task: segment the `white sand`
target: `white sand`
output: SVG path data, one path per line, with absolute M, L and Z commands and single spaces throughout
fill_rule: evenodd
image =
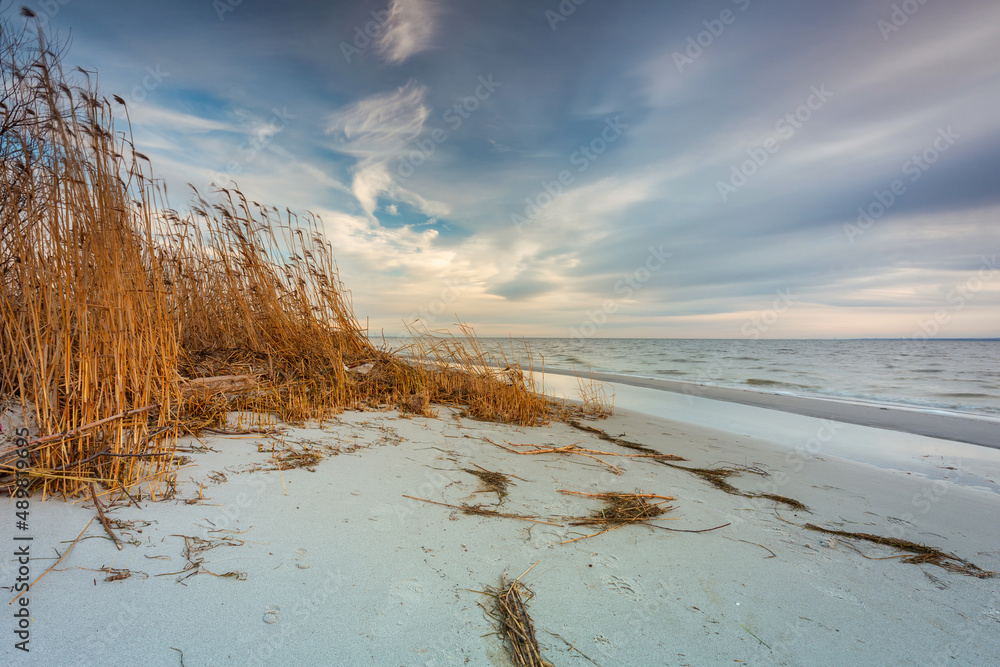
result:
M 888 535 L 940 547 L 988 570 L 1000 570 L 999 493 L 1000 452 L 983 448 L 997 459 L 956 456 L 955 443 L 925 439 L 911 466 L 898 456 L 888 466 L 872 451 L 867 463 L 836 455 L 834 445 L 795 450 L 793 437 L 762 440 L 740 431 L 773 428 L 807 443 L 817 422 L 784 424 L 774 411 L 762 410 L 766 424 L 724 418 L 739 406 L 715 402 L 722 430 L 625 411 L 596 426 L 703 466 L 726 463 L 761 467 L 772 476 L 743 475 L 732 482 L 748 492 L 766 491 L 796 498 L 812 508 L 810 514 L 776 507 L 773 501 L 728 495 L 686 472 L 638 459 L 608 459 L 625 472 L 617 477 L 595 461 L 577 456 L 517 456 L 484 441 L 569 444 L 622 453 L 631 452 L 562 424 L 526 430 L 456 418 L 444 408 L 437 419 L 401 419 L 394 413 L 348 413 L 323 430 L 287 428 L 284 441 L 358 450 L 323 459 L 315 471 L 240 472 L 269 462 L 270 438 L 204 438 L 217 452 L 198 453 L 180 476 L 178 499 L 192 499 L 203 483 L 205 500 L 193 504 L 171 501 L 110 509 L 111 519 L 151 522 L 144 529 L 118 531 L 130 543 L 118 552 L 96 520 L 69 556 L 31 591 L 31 654 L 14 651 L 9 616 L 0 649 L 4 664 L 181 665 L 191 666 L 237 664 L 346 665 L 508 665 L 475 590 L 498 583 L 501 573 L 516 576 L 538 561 L 524 580 L 536 594 L 530 605 L 545 655 L 556 664 L 602 665 L 809 664 L 983 665 L 1000 663 L 1000 578 L 977 579 L 925 565 L 866 559 L 845 543 L 782 521 Z M 549 518 L 586 515 L 601 505 L 596 500 L 560 495 L 557 488 L 588 492 L 640 490 L 677 497 L 670 528 L 697 529 L 732 524 L 713 532 L 689 534 L 632 526 L 570 544 L 558 543 L 593 530 L 474 516 L 401 497 L 405 494 L 453 504 L 495 503 L 496 494 L 478 493 L 479 480 L 460 469 L 476 466 L 518 476 L 500 510 Z M 89 501 L 75 505 L 32 501 L 32 578 L 43 571 L 95 514 Z M 233 535 L 242 546 L 219 546 L 200 555 L 212 573 L 243 572 L 245 581 L 200 574 L 177 582 L 186 563 L 181 535 L 210 539 Z M 896 550 L 856 541 L 855 546 L 869 557 L 892 556 Z M 131 569 L 133 577 L 106 583 L 103 566 Z M 12 548 L 12 520 L 0 522 L 0 544 Z M 852 425 L 876 445 L 889 432 Z M 0 581 L 11 582 L 15 564 L 3 560 Z M 0 511 L 13 518 L 13 501 L 4 500 Z

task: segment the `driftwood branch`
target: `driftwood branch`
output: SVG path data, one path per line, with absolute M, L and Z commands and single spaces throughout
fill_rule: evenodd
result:
M 259 383 L 256 375 L 228 375 L 197 378 L 186 380 L 182 390 L 184 397 L 200 393 L 212 393 L 226 391 L 241 391 L 255 387 Z
M 73 437 L 86 431 L 116 420 L 122 419 L 154 409 L 161 405 L 158 403 L 139 408 L 131 409 L 115 415 L 101 419 L 68 431 L 45 436 L 29 441 L 25 446 L 32 450 L 36 449 L 41 445 Z M 0 456 L 6 455 L 20 448 L 16 446 L 0 452 Z

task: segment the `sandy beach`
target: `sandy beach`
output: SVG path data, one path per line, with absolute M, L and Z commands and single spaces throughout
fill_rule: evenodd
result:
M 722 418 L 745 406 L 702 398 L 718 413 L 718 428 L 680 420 L 620 409 L 613 418 L 587 424 L 635 444 L 687 459 L 673 466 L 739 469 L 728 480 L 742 496 L 726 493 L 699 476 L 672 466 L 564 423 L 523 429 L 466 419 L 440 406 L 433 418 L 386 412 L 346 412 L 321 428 L 281 427 L 272 435 L 188 437 L 174 501 L 123 503 L 103 509 L 124 547 L 119 551 L 96 519 L 92 503 L 32 502 L 32 579 L 43 571 L 88 526 L 71 552 L 31 590 L 31 664 L 98 665 L 322 664 L 327 665 L 509 665 L 481 590 L 532 569 L 521 580 L 535 592 L 529 606 L 545 658 L 556 665 L 854 664 L 983 665 L 1000 660 L 1000 579 L 970 576 L 928 563 L 904 563 L 897 548 L 809 530 L 806 523 L 833 530 L 887 536 L 938 548 L 986 571 L 1000 570 L 1000 534 L 991 518 L 1000 510 L 1000 451 L 927 438 L 908 456 L 868 452 L 869 463 L 842 456 L 834 437 L 817 447 L 807 444 L 816 433 L 798 430 L 799 447 L 739 432 L 771 427 L 792 416 L 766 409 L 737 423 Z M 599 499 L 561 493 L 641 492 L 675 498 L 656 526 L 632 525 L 567 543 L 601 529 L 569 524 L 601 508 Z M 506 496 L 484 489 L 474 470 L 501 472 L 512 477 Z M 309 467 L 276 471 L 275 457 L 306 451 L 320 455 Z M 564 453 L 520 455 L 510 451 L 573 445 L 610 455 Z M 478 506 L 529 519 L 479 516 L 404 496 L 457 506 Z M 791 497 L 809 508 L 802 511 L 754 494 Z M 877 444 L 889 432 L 855 425 Z M 4 521 L 2 539 L 11 544 L 12 523 Z M 2 575 L 8 581 L 15 563 L 5 559 Z

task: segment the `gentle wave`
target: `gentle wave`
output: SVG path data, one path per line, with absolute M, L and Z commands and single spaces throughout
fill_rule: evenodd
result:
M 549 338 L 527 340 L 538 369 L 543 356 L 546 368 L 595 371 L 653 378 L 673 377 L 681 381 L 808 396 L 893 404 L 918 409 L 937 409 L 1000 417 L 1000 340 L 971 341 L 851 340 L 757 340 L 603 339 L 578 340 Z M 483 339 L 481 343 L 496 350 L 503 349 L 508 359 L 520 359 L 526 367 L 526 352 L 508 339 Z

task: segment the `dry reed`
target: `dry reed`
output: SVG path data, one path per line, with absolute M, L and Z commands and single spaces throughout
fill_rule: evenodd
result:
M 431 402 L 460 406 L 472 417 L 521 425 L 538 424 L 570 413 L 536 392 L 532 373 L 487 353 L 469 326 L 459 324 L 460 334 L 417 331 L 410 360 L 373 344 L 355 317 L 320 218 L 253 202 L 236 188 L 220 188 L 210 200 L 194 190 L 188 214 L 170 209 L 164 184 L 153 176 L 151 163 L 133 146 L 124 99 L 101 97 L 89 71 L 67 74 L 60 66 L 61 47 L 48 41 L 30 10 L 26 27 L 18 29 L 10 18 L 0 17 L 0 110 L 0 344 L 0 397 L 16 401 L 25 415 L 37 417 L 38 435 L 29 443 L 31 487 L 46 494 L 80 495 L 94 482 L 121 492 L 144 480 L 152 500 L 171 491 L 178 434 L 228 428 L 234 412 L 238 430 L 284 421 L 301 422 L 353 407 L 398 407 L 426 414 Z M 15 469 L 12 443 L 0 442 L 0 484 L 11 485 Z M 609 410 L 597 397 L 585 396 L 585 413 Z M 125 117 L 124 132 L 115 125 L 115 111 Z
M 603 500 L 605 507 L 594 511 L 589 517 L 578 517 L 570 521 L 570 525 L 579 526 L 598 526 L 603 528 L 599 532 L 563 541 L 563 545 L 592 537 L 632 524 L 648 524 L 652 520 L 658 519 L 664 514 L 675 508 L 665 504 L 676 499 L 674 497 L 653 494 L 616 492 L 596 493 L 588 493 L 565 490 L 559 490 L 562 494 L 583 496 Z M 649 499 L 656 499 L 660 501 L 651 503 Z
M 507 582 L 504 575 L 501 576 L 500 586 L 496 588 L 488 587 L 482 592 L 494 599 L 494 604 L 491 609 L 483 609 L 497 624 L 499 633 L 512 663 L 519 667 L 554 667 L 551 663 L 542 658 L 535 632 L 534 623 L 527 610 L 527 604 L 534 596 L 533 591 L 520 581 L 526 572 L 512 582 Z
M 502 502 L 507 495 L 507 487 L 512 484 L 510 476 L 499 472 L 491 471 L 476 465 L 477 470 L 466 468 L 462 470 L 477 477 L 480 481 L 482 487 L 481 492 L 496 493 L 498 498 L 498 502 Z
M 83 492 L 94 479 L 111 484 L 158 476 L 166 471 L 173 445 L 180 399 L 176 376 L 179 347 L 153 233 L 152 181 L 128 139 L 116 129 L 108 101 L 98 97 L 86 71 L 75 85 L 61 69 L 58 48 L 47 41 L 40 30 L 17 29 L 9 19 L 0 21 L 0 89 L 4 114 L 0 140 L 0 358 L 0 395 L 18 400 L 24 413 L 34 413 L 41 434 L 68 434 L 30 442 L 32 480 L 45 492 Z M 10 451 L 0 452 L 0 473 L 12 472 Z
M 938 566 L 951 572 L 979 578 L 991 578 L 996 576 L 995 572 L 983 570 L 971 562 L 936 548 L 902 539 L 865 533 L 843 531 L 824 528 L 807 522 L 803 527 L 810 530 L 845 538 L 865 541 L 894 548 L 910 555 L 893 556 L 888 558 L 901 558 L 902 562 L 913 564 L 930 564 Z

